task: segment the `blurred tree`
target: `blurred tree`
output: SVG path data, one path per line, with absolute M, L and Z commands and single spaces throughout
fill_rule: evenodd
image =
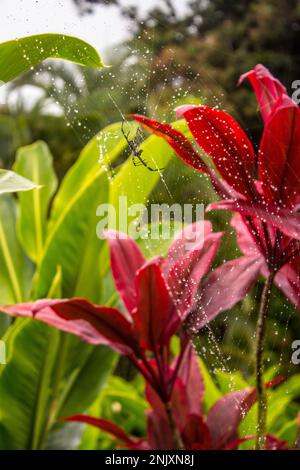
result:
M 23 102 L 19 101 L 17 106 L 2 106 L 0 109 L 0 148 L 1 152 L 0 161 L 0 166 L 6 168 L 10 168 L 15 158 L 15 153 L 20 146 L 26 145 L 41 139 L 47 142 L 55 158 L 55 165 L 58 174 L 61 178 L 77 157 L 83 145 L 82 137 L 76 133 L 72 127 L 67 125 L 65 117 L 60 115 L 54 115 L 51 113 L 42 113 L 38 102 L 32 109 L 28 110 Z
M 163 0 L 142 16 L 138 7 L 129 7 L 127 1 L 117 0 L 108 1 L 98 0 L 74 0 L 80 8 L 89 7 L 84 11 L 92 11 L 95 4 L 118 6 L 122 14 L 133 19 L 132 38 L 129 44 L 129 50 L 134 47 L 142 51 L 147 47 L 151 49 L 153 55 L 151 67 L 155 73 L 151 74 L 150 89 L 156 92 L 167 85 L 171 88 L 177 89 L 179 84 L 184 89 L 188 78 L 189 93 L 199 95 L 208 100 L 209 104 L 218 104 L 235 114 L 241 122 L 246 122 L 253 134 L 254 139 L 257 140 L 259 123 L 256 104 L 251 91 L 245 87 L 236 90 L 235 85 L 240 74 L 250 69 L 257 63 L 262 62 L 276 75 L 282 80 L 290 91 L 292 82 L 300 77 L 300 56 L 298 42 L 300 27 L 300 3 L 296 0 L 241 0 L 237 2 L 229 2 L 225 0 L 187 0 L 185 13 L 178 15 L 176 8 L 177 2 L 173 0 Z

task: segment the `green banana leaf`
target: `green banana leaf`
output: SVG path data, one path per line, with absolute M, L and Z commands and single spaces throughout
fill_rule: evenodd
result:
M 16 161 L 14 167 L 17 173 L 25 177 L 29 178 L 41 188 L 28 192 L 19 194 L 19 203 L 20 213 L 18 219 L 18 235 L 23 248 L 26 253 L 33 261 L 38 262 L 41 257 L 44 245 L 46 232 L 46 221 L 49 203 L 57 187 L 57 179 L 53 167 L 53 158 L 46 144 L 40 141 L 28 146 L 22 147 L 17 151 Z
M 21 74 L 29 70 L 42 61 L 49 58 L 67 60 L 85 66 L 99 68 L 104 66 L 100 56 L 94 48 L 83 40 L 73 37 L 61 34 L 40 34 L 13 40 L 0 44 L 0 81 L 5 83 L 15 78 Z
M 88 347 L 84 359 L 77 357 L 77 362 L 73 362 L 73 376 L 66 376 L 63 367 L 65 363 L 62 359 L 61 339 L 66 337 L 72 340 L 73 338 L 35 320 L 17 320 L 9 330 L 4 339 L 7 347 L 8 355 L 7 364 L 0 369 L 0 449 L 43 449 L 51 435 L 50 429 L 55 434 L 55 426 L 59 427 L 61 432 L 64 424 L 56 424 L 58 413 L 58 405 L 63 410 L 72 412 L 84 412 L 99 393 L 114 364 L 115 354 L 103 347 L 96 348 Z M 63 393 L 67 389 L 69 393 Z M 68 385 L 71 380 L 72 386 Z M 83 347 L 88 346 L 82 343 Z
M 41 298 L 46 296 L 58 265 L 62 268 L 62 296 L 81 296 L 96 302 L 100 299 L 101 282 L 100 269 L 100 256 L 104 241 L 97 237 L 96 230 L 98 219 L 96 215 L 96 209 L 100 204 L 107 203 L 110 180 L 105 165 L 111 164 L 125 147 L 126 141 L 121 140 L 120 124 L 113 124 L 96 135 L 83 151 L 78 160 L 66 176 L 54 200 L 46 241 L 41 261 L 37 269 L 34 293 L 35 298 Z M 101 154 L 103 161 L 99 162 Z
M 0 195 L 0 286 L 0 294 L 1 304 L 11 304 L 28 300 L 30 291 L 34 267 L 24 253 L 17 238 L 16 230 L 17 210 L 17 203 L 11 194 Z
M 1 400 L 0 423 L 0 449 L 16 450 L 21 449 L 37 449 L 42 448 L 47 424 L 47 411 L 50 405 L 50 382 L 56 357 L 55 352 L 58 346 L 59 332 L 39 322 L 30 320 L 16 322 L 9 330 L 5 338 L 8 354 L 7 364 L 0 369 L 0 394 Z

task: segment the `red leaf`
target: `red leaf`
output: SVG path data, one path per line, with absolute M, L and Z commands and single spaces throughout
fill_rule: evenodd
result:
M 43 299 L 33 302 L 31 302 L 16 304 L 9 306 L 0 306 L 0 311 L 12 316 L 29 317 L 34 318 L 37 313 L 42 311 L 46 313 L 47 309 L 49 309 L 49 313 L 53 315 L 53 311 L 51 310 L 51 306 L 58 303 L 64 301 L 60 299 Z M 52 318 L 54 322 L 56 318 L 59 323 L 61 318 L 57 316 Z M 44 314 L 40 316 L 44 318 Z
M 100 344 L 109 346 L 116 351 L 127 355 L 132 353 L 137 350 L 137 345 L 134 334 L 132 323 L 126 319 L 124 315 L 115 308 L 97 306 L 83 299 L 74 298 L 62 300 L 58 299 L 46 299 L 31 303 L 18 304 L 8 307 L 7 306 L 0 309 L 9 315 L 31 317 L 37 319 L 54 327 L 60 330 L 68 332 L 80 337 L 85 342 L 96 345 Z
M 265 387 L 267 390 L 277 386 L 285 381 L 285 377 L 281 376 L 278 376 L 274 378 L 266 383 L 265 382 Z
M 188 416 L 187 421 L 182 434 L 182 439 L 185 445 L 185 448 L 189 450 L 207 450 L 211 448 L 210 437 L 208 428 L 202 417 L 198 415 L 192 414 Z
M 135 241 L 125 234 L 111 230 L 105 230 L 104 235 L 108 241 L 110 249 L 111 268 L 115 283 L 116 286 L 126 308 L 130 313 L 136 306 L 136 294 L 135 292 L 134 281 L 136 273 L 146 261 L 143 255 Z
M 134 322 L 143 348 L 155 351 L 162 346 L 166 344 L 179 325 L 180 320 L 161 271 L 159 261 L 153 260 L 141 268 L 138 272 L 135 281 L 137 300 L 137 307 L 133 314 Z
M 179 377 L 185 387 L 186 393 L 186 397 L 188 404 L 188 410 L 189 414 L 195 415 L 202 416 L 203 412 L 203 403 L 205 387 L 204 386 L 204 381 L 199 363 L 199 359 L 197 354 L 194 349 L 193 345 L 190 343 L 187 349 L 184 354 L 183 360 L 179 369 Z
M 147 382 L 146 385 L 145 390 L 145 394 L 146 398 L 152 409 L 155 415 L 159 415 L 160 416 L 165 420 L 167 421 L 167 417 L 165 407 L 163 402 L 155 389 Z
M 65 303 L 72 303 L 72 300 L 50 299 L 45 299 L 34 302 L 30 302 L 23 304 L 18 304 L 7 307 L 1 307 L 0 310 L 9 315 L 33 318 L 56 328 L 59 330 L 79 336 L 81 339 L 87 343 L 96 345 L 101 344 L 112 346 L 111 341 L 101 333 L 98 330 L 89 320 L 88 315 L 85 315 L 84 320 L 70 320 L 63 318 L 54 311 L 54 306 L 58 307 Z M 118 345 L 114 344 L 113 348 L 119 352 L 124 353 L 132 352 L 130 348 L 122 344 Z M 110 315 L 112 309 L 103 306 L 103 311 Z M 125 319 L 127 328 L 132 328 L 123 315 L 117 311 L 120 316 Z M 114 315 L 110 318 L 113 319 Z
M 277 206 L 251 202 L 240 199 L 238 200 L 229 200 L 221 201 L 210 204 L 207 208 L 207 210 L 228 210 L 259 219 L 261 221 L 268 223 L 277 228 L 283 233 L 292 238 L 300 240 L 300 215 L 292 212 L 290 210 Z
M 147 419 L 147 428 L 148 440 L 151 450 L 175 450 L 176 446 L 174 438 L 174 434 L 167 420 L 163 417 L 154 412 L 148 412 Z
M 244 256 L 225 263 L 211 272 L 203 284 L 199 293 L 199 299 L 195 308 L 191 312 L 188 318 L 187 323 L 189 329 L 192 333 L 196 332 L 216 317 L 220 312 L 228 310 L 234 306 L 237 302 L 241 301 L 253 286 L 259 275 L 262 265 L 264 261 L 262 257 L 252 256 Z
M 55 313 L 51 307 L 56 304 L 65 301 L 60 299 L 44 299 L 39 301 L 19 304 L 15 304 L 10 306 L 0 306 L 0 311 L 11 316 L 36 318 L 37 312 L 39 315 L 38 320 L 43 322 L 60 330 L 76 334 L 78 331 L 78 327 L 76 324 L 67 322 Z M 90 325 L 82 325 L 81 333 L 85 340 L 90 339 L 91 344 L 98 344 L 98 335 L 93 336 Z
M 179 358 L 175 358 L 172 368 L 165 372 L 165 379 L 167 383 L 177 369 L 177 374 L 175 382 L 174 382 L 170 399 L 170 407 L 175 421 L 179 430 L 183 430 L 187 422 L 189 415 L 198 415 L 200 418 L 203 414 L 204 382 L 198 360 L 198 356 L 194 350 L 193 345 L 189 344 L 178 369 L 176 368 Z M 146 397 L 155 414 L 160 416 L 166 421 L 168 421 L 165 405 L 155 390 L 148 384 L 146 386 Z
M 226 182 L 235 190 L 247 197 L 252 198 L 256 195 L 256 190 L 253 183 L 253 178 L 255 167 L 255 156 L 253 148 L 248 138 L 242 129 L 234 119 L 223 111 L 206 106 L 198 106 L 189 109 L 183 114 L 194 137 L 198 144 L 207 154 L 211 156 L 217 169 Z
M 190 406 L 191 404 L 189 400 L 187 387 L 182 381 L 180 377 L 178 376 L 173 387 L 171 398 L 171 411 L 173 414 L 174 420 L 179 431 L 182 432 L 187 421 L 190 411 Z M 193 393 L 196 393 L 195 389 Z
M 166 260 L 165 269 L 167 272 L 172 267 L 177 260 L 186 255 L 187 251 L 191 248 L 202 246 L 204 241 L 205 237 L 212 233 L 212 225 L 210 221 L 204 220 L 200 220 L 192 224 L 185 226 L 183 230 L 176 235 L 169 248 Z
M 300 193 L 300 163 L 299 159 L 300 147 L 300 111 L 296 104 L 289 98 L 284 95 L 277 103 L 274 108 L 271 117 L 265 125 L 263 136 L 261 142 L 259 154 L 259 178 L 262 183 L 263 192 L 266 199 L 269 203 L 277 203 L 285 207 L 292 207 L 299 201 Z
M 239 195 L 229 186 L 225 182 L 218 179 L 214 171 L 209 167 L 206 164 L 202 159 L 201 155 L 196 152 L 194 148 L 186 137 L 178 131 L 174 129 L 168 124 L 162 124 L 156 121 L 150 119 L 144 116 L 136 115 L 132 115 L 132 117 L 142 124 L 146 128 L 150 131 L 163 138 L 174 150 L 177 154 L 186 164 L 199 171 L 207 174 L 210 178 L 213 186 L 218 195 L 222 198 L 232 198 Z
M 300 254 L 289 263 L 283 266 L 280 270 L 275 277 L 275 282 L 277 285 L 289 300 L 290 302 L 294 304 L 296 308 L 300 310 Z
M 200 221 L 196 223 L 188 226 L 175 240 L 171 246 L 167 256 L 164 269 L 167 283 L 171 290 L 182 317 L 188 312 L 194 301 L 201 279 L 208 271 L 212 264 L 218 250 L 221 241 L 222 233 L 211 233 L 211 223 Z M 190 243 L 193 235 L 195 240 L 195 233 L 199 235 L 199 240 L 194 243 Z
M 215 403 L 209 411 L 207 417 L 207 425 L 209 429 L 212 446 L 212 449 L 220 449 L 224 447 L 231 441 L 236 438 L 239 424 L 256 401 L 256 394 L 254 389 L 249 388 L 244 390 L 232 392 L 227 394 Z
M 289 450 L 287 442 L 281 440 L 270 434 L 267 434 L 266 439 L 266 449 L 269 450 Z
M 170 401 L 167 406 L 169 406 L 175 422 L 179 430 L 182 430 L 185 425 L 188 416 L 190 412 L 189 407 L 189 399 L 187 393 L 187 388 L 178 375 L 173 386 Z M 156 416 L 163 418 L 168 423 L 168 417 L 166 409 L 166 406 L 157 392 L 147 383 L 146 386 L 146 397 L 153 410 L 155 416 L 153 418 Z M 169 368 L 166 379 L 168 379 L 168 372 L 170 376 L 171 371 L 172 372 Z M 198 408 L 197 413 L 200 415 Z M 199 407 L 202 405 L 199 402 Z
M 89 416 L 85 415 L 75 415 L 64 419 L 64 421 L 73 422 L 78 422 L 87 424 L 97 428 L 110 434 L 120 441 L 126 444 L 129 449 L 138 450 L 144 450 L 148 449 L 148 445 L 142 440 L 136 439 L 129 436 L 126 432 L 113 422 L 103 419 Z
M 159 394 L 147 382 L 145 392 L 146 398 L 152 408 L 151 419 L 151 423 L 152 431 L 157 433 L 158 428 L 161 426 L 165 429 L 164 433 L 169 434 L 162 439 L 168 442 L 173 442 L 173 430 L 170 428 L 167 407 L 169 407 L 170 412 L 178 430 L 182 431 L 186 423 L 190 411 L 189 407 L 192 402 L 193 398 L 188 396 L 191 392 L 178 374 L 177 374 L 168 404 L 164 403 Z M 173 375 L 174 369 L 168 368 L 164 372 L 164 377 L 167 384 Z M 190 372 L 194 372 L 194 367 L 192 366 L 193 370 L 189 369 L 184 379 L 190 379 Z M 199 385 L 198 374 L 193 384 Z M 200 415 L 201 402 L 198 407 L 197 412 Z M 155 363 L 154 368 L 157 372 L 157 367 Z M 175 360 L 175 368 L 177 360 Z M 195 389 L 193 391 L 195 395 Z
M 239 80 L 239 85 L 247 77 L 250 81 L 256 94 L 262 116 L 264 121 L 267 120 L 277 99 L 281 97 L 282 94 L 286 94 L 286 88 L 282 85 L 280 81 L 274 78 L 267 68 L 260 64 L 257 64 L 254 69 L 242 75 Z
M 200 154 L 196 152 L 196 151 L 188 139 L 180 132 L 171 127 L 169 124 L 163 124 L 159 122 L 140 115 L 134 114 L 130 116 L 143 125 L 146 129 L 164 139 L 169 144 L 182 160 L 190 166 L 204 173 L 207 173 L 207 166 L 203 160 Z
M 52 306 L 52 309 L 59 315 L 67 321 L 78 321 L 78 325 L 82 321 L 91 325 L 98 334 L 99 339 L 99 343 L 108 345 L 115 350 L 126 355 L 134 353 L 138 353 L 138 346 L 132 322 L 127 319 L 119 310 L 111 307 L 102 307 L 91 303 L 83 299 L 78 299 L 74 298 Z
M 176 115 L 176 119 L 179 119 L 183 117 L 184 113 L 199 106 L 200 105 L 190 104 L 192 105 L 185 104 L 187 105 L 181 105 L 175 108 Z
M 294 304 L 299 310 L 300 308 L 300 254 L 287 264 L 284 265 L 275 276 L 275 282 L 290 302 Z M 236 229 L 238 244 L 242 252 L 246 255 L 251 256 L 260 255 L 260 252 L 249 233 L 245 224 L 242 220 L 240 215 L 236 214 L 231 221 L 231 225 Z M 261 273 L 266 277 L 268 274 L 268 268 L 264 262 L 262 265 Z
M 243 254 L 247 256 L 258 256 L 263 254 L 259 249 L 250 232 L 250 227 L 249 229 L 244 219 L 239 214 L 235 214 L 231 220 L 231 226 L 235 229 L 238 245 Z M 256 230 L 259 234 L 259 228 L 255 223 Z
M 246 442 L 255 438 L 255 436 L 253 435 L 249 435 L 241 438 L 236 438 L 231 441 L 228 443 L 226 445 L 222 450 L 234 450 L 238 449 L 239 445 L 244 442 Z

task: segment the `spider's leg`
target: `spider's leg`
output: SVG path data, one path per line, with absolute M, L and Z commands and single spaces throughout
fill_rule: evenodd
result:
M 146 160 L 145 160 L 141 157 L 142 151 L 143 150 L 139 150 L 135 155 L 135 157 L 139 160 L 142 165 L 147 166 L 147 164 Z
M 151 171 L 155 172 L 164 170 L 164 168 L 153 168 L 148 165 L 149 164 L 144 164 L 145 167 L 150 171 Z
M 141 156 L 142 151 L 139 151 L 135 156 L 139 159 L 142 165 L 146 167 L 149 171 L 160 171 L 164 169 L 165 168 L 152 168 Z
M 126 135 L 124 128 L 124 121 L 125 123 L 124 119 L 122 122 L 121 131 L 124 137 L 128 144 L 129 144 L 129 140 L 130 130 Z
M 125 136 L 124 125 L 125 122 L 123 118 L 122 122 L 121 129 L 122 134 Z
M 141 166 L 144 164 L 139 160 L 141 159 L 137 159 L 136 155 L 132 154 L 132 161 L 134 166 L 139 167 L 137 166 Z

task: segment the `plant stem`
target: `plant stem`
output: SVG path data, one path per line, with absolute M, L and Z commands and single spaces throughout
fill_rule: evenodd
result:
M 173 416 L 170 402 L 166 402 L 165 404 L 165 408 L 170 427 L 173 433 L 173 436 L 176 447 L 176 450 L 183 450 L 184 446 L 178 429 Z
M 169 396 L 171 396 L 173 388 L 174 385 L 181 365 L 189 342 L 187 340 L 183 346 L 180 352 L 180 355 L 177 361 L 173 374 L 169 383 L 168 390 Z
M 155 358 L 159 374 L 161 391 L 160 397 L 164 404 L 165 409 L 170 428 L 173 435 L 174 442 L 177 450 L 183 450 L 184 447 L 179 430 L 176 423 L 174 419 L 172 408 L 172 404 L 170 400 L 170 394 L 168 390 L 168 384 L 165 377 L 162 356 L 159 351 L 155 350 Z
M 258 407 L 257 424 L 256 446 L 256 450 L 261 450 L 265 449 L 267 413 L 267 398 L 263 380 L 263 355 L 266 332 L 266 323 L 272 287 L 275 273 L 271 272 L 267 279 L 266 279 L 262 294 L 261 299 L 257 324 L 256 337 L 256 383 Z

